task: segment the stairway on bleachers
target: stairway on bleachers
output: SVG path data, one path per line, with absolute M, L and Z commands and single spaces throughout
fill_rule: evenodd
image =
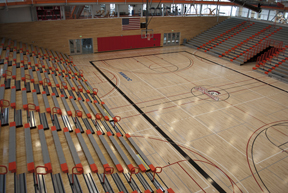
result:
M 65 54 L 16 41 L 2 37 L 0 49 L 0 66 L 1 70 L 0 83 L 0 102 L 1 108 L 0 139 L 0 147 L 6 151 L 1 158 L 1 167 L 7 167 L 8 172 L 0 175 L 0 192 L 25 192 L 33 190 L 37 192 L 126 192 L 166 192 L 173 193 L 173 190 L 168 188 L 157 173 L 152 183 L 155 167 L 132 139 L 119 124 L 119 117 L 113 115 L 106 104 L 98 97 L 97 91 L 85 78 L 82 71 L 73 63 L 72 58 Z M 132 177 L 130 183 L 130 173 L 134 173 Z
M 277 48 L 275 47 L 266 52 L 259 56 L 258 56 L 256 65 L 252 69 L 255 70 L 259 72 L 278 79 L 288 83 L 288 54 L 287 50 L 288 48 L 288 44 L 284 47 L 280 46 L 282 47 Z
M 220 23 L 195 37 L 188 41 L 185 45 L 192 48 L 196 49 L 232 62 L 239 65 L 243 64 L 251 58 L 255 56 L 263 50 L 270 46 L 274 46 L 278 45 L 278 42 L 282 42 L 283 46 L 288 45 L 288 40 L 287 36 L 288 32 L 288 27 L 280 26 L 254 20 L 246 20 L 239 18 L 230 18 Z

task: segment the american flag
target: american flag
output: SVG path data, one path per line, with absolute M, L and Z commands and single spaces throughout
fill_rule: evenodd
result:
M 122 19 L 122 30 L 135 30 L 140 29 L 140 18 L 125 18 L 127 19 Z

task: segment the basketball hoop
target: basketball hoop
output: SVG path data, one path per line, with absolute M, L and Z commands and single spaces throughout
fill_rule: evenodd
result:
M 143 30 L 141 30 L 141 38 L 143 39 L 147 38 L 147 40 L 149 40 L 154 37 L 154 33 L 153 29 L 146 29 L 148 30 L 145 29 Z
M 150 41 L 150 35 L 151 34 L 147 33 L 147 40 Z

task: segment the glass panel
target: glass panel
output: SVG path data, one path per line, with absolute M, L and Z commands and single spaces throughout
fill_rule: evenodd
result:
M 219 15 L 222 16 L 230 16 L 231 10 L 231 6 L 219 6 Z
M 242 8 L 242 12 L 240 8 L 239 10 L 239 16 L 242 17 L 247 17 L 248 13 L 248 9 L 246 8 Z
M 179 44 L 180 34 L 181 33 L 176 33 L 176 43 Z
M 82 10 L 81 14 L 79 18 L 77 16 L 77 19 L 84 18 L 92 18 L 92 11 L 91 13 L 92 9 L 92 6 L 90 5 L 86 5 L 84 6 L 76 6 L 76 9 L 75 10 L 79 9 L 79 13 L 80 12 L 82 8 Z
M 235 16 L 238 15 L 239 7 L 235 6 L 234 7 L 233 5 L 232 10 L 231 16 Z
M 163 45 L 166 45 L 166 38 L 167 34 L 165 32 L 164 34 Z
M 93 49 L 92 38 L 87 38 L 89 39 L 82 39 L 82 54 L 88 54 L 93 53 Z
M 218 5 L 202 5 L 202 10 L 201 14 L 203 15 L 207 15 L 212 16 L 216 15 L 217 10 L 216 12 L 217 6 Z
M 171 42 L 171 33 L 168 33 L 167 42 L 167 44 L 170 44 Z
M 262 9 L 262 12 L 260 14 L 260 19 L 263 20 L 267 20 L 268 15 L 269 11 L 269 10 Z
M 128 5 L 128 10 L 129 16 L 132 16 L 134 13 L 133 9 L 133 5 Z
M 276 10 L 270 10 L 269 19 L 267 20 L 271 21 L 275 21 L 275 17 L 277 12 Z
M 175 43 L 175 33 L 172 33 L 172 43 Z
M 195 15 L 193 14 L 197 15 L 200 14 L 200 10 L 201 6 L 200 4 L 193 4 L 195 5 L 191 4 L 190 6 L 191 6 L 188 10 L 188 14 L 192 14 Z
M 76 47 L 76 54 L 81 54 L 81 40 L 80 39 L 76 39 L 75 41 Z
M 75 52 L 74 47 L 74 40 L 69 40 L 70 52 L 72 54 L 76 53 Z
M 115 4 L 110 4 L 110 13 L 111 15 L 115 15 Z

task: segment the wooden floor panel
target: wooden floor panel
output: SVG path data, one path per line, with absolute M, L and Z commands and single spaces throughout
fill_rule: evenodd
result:
M 277 121 L 284 122 L 288 120 L 287 111 L 288 94 L 270 85 L 273 85 L 287 91 L 288 85 L 258 73 L 252 71 L 252 65 L 248 64 L 241 67 L 226 61 L 186 47 L 163 48 L 125 51 L 114 52 L 113 56 L 109 53 L 94 54 L 90 57 L 74 56 L 74 62 L 81 66 L 87 76 L 88 80 L 107 90 L 102 98 L 114 114 L 122 117 L 122 124 L 127 132 L 131 135 L 144 152 L 156 166 L 164 166 L 184 159 L 133 107 L 117 92 L 107 92 L 111 86 L 96 69 L 92 70 L 87 64 L 91 61 L 115 84 L 176 143 L 194 160 L 200 160 L 198 164 L 203 169 L 227 192 L 258 192 L 265 188 L 264 183 L 271 192 L 285 192 L 287 185 L 284 178 L 280 179 L 277 175 L 284 176 L 285 172 L 272 173 L 261 171 L 262 163 L 256 164 L 257 171 L 263 172 L 264 184 L 262 184 L 260 178 L 256 175 L 251 156 L 252 141 L 247 144 L 250 137 L 258 128 Z M 287 167 L 287 156 L 285 152 L 279 154 L 279 148 L 270 143 L 264 135 L 256 138 L 257 142 L 258 146 L 253 146 L 255 161 L 265 159 L 266 167 L 273 167 L 276 160 L 280 163 L 279 167 Z M 193 192 L 201 190 L 188 175 L 181 174 L 181 169 L 173 166 L 164 168 L 161 177 L 168 182 L 168 186 L 173 188 L 179 192 Z M 220 101 L 216 101 L 203 94 L 191 93 L 196 86 L 201 86 L 220 92 Z M 192 176 L 208 192 L 216 191 L 207 179 L 200 181 L 203 177 L 197 170 L 198 176 Z M 280 132 L 273 133 L 273 137 L 278 141 L 288 140 L 287 128 Z M 248 159 L 257 181 L 260 185 L 259 187 L 251 174 L 247 161 L 246 151 L 248 145 Z M 239 186 L 232 184 L 225 174 Z M 216 62 L 221 65 L 215 64 L 202 58 Z M 275 180 L 274 183 L 268 182 L 270 178 Z M 190 53 L 194 53 L 204 58 L 198 57 Z M 189 169 L 188 174 L 195 175 Z M 239 71 L 234 72 L 228 68 Z M 187 167 L 192 166 L 187 162 Z M 190 60 L 193 65 L 189 66 Z M 210 165 L 214 163 L 217 167 Z
M 73 60 L 79 69 L 83 70 L 84 76 L 92 86 L 99 90 L 98 97 L 105 102 L 114 115 L 122 118 L 120 123 L 126 133 L 130 134 L 134 140 L 155 167 L 164 167 L 160 176 L 166 184 L 178 193 L 197 192 L 217 192 L 210 179 L 204 177 L 206 172 L 225 192 L 264 192 L 268 190 L 272 192 L 285 192 L 288 188 L 287 184 L 288 116 L 288 85 L 259 73 L 252 71 L 252 64 L 238 66 L 229 62 L 183 46 L 133 50 L 74 56 Z M 45 130 L 46 141 L 54 174 L 60 172 L 67 192 L 71 191 L 67 176 L 61 170 L 52 135 L 51 130 Z M 27 172 L 24 127 L 17 129 L 17 174 Z M 8 154 L 9 126 L 1 127 L 0 144 L 1 155 L 0 164 L 8 165 Z M 38 129 L 31 129 L 31 134 L 35 165 L 43 165 L 43 159 Z M 89 165 L 75 132 L 70 132 L 71 136 L 84 169 L 85 174 L 91 172 Z M 159 127 L 155 127 L 133 107 L 117 89 L 95 68 L 91 65 L 90 60 L 96 66 Z M 58 131 L 59 137 L 70 173 L 74 163 L 66 140 L 63 131 Z M 98 168 L 99 173 L 103 173 L 103 167 L 97 155 L 88 138 L 87 134 L 83 133 L 83 138 Z M 117 170 L 97 135 L 93 135 L 110 166 Z M 128 173 L 128 169 L 108 137 L 103 135 L 124 169 L 124 173 Z M 14 174 L 7 174 L 7 192 L 14 192 Z M 219 98 L 219 102 L 195 89 L 202 86 Z M 22 98 L 21 91 L 16 92 L 17 109 L 22 109 Z M 46 112 L 42 95 L 37 95 L 41 112 Z M 51 178 L 47 175 L 45 177 L 48 193 L 53 189 Z M 34 188 L 32 174 L 27 174 L 27 187 Z M 196 164 L 190 165 L 188 157 L 184 157 L 173 147 L 177 146 L 191 158 L 190 162 Z M 92 175 L 99 190 L 104 192 L 96 173 Z M 84 193 L 88 191 L 83 176 L 79 176 Z M 130 192 L 133 192 L 123 175 L 118 174 Z M 60 98 L 56 98 L 64 115 L 66 111 Z M 107 176 L 114 190 L 118 190 L 111 176 Z M 5 89 L 5 99 L 10 100 L 10 89 Z M 14 111 L 10 109 L 9 118 L 10 122 L 14 121 Z M 75 111 L 69 99 L 66 100 L 74 116 Z M 131 163 L 137 165 L 126 150 L 124 152 L 128 157 Z M 163 131 L 171 140 L 170 144 L 159 131 Z M 23 124 L 27 119 L 26 111 L 22 111 Z M 49 127 L 53 125 L 48 113 L 46 113 Z M 48 101 L 51 108 L 55 106 L 50 96 Z M 28 103 L 33 101 L 32 94 L 28 93 Z M 60 126 L 64 129 L 64 124 L 58 114 Z M 121 148 L 125 149 L 118 138 L 114 136 Z M 38 83 L 37 73 L 33 71 L 34 79 Z M 50 74 L 49 76 L 53 87 L 56 86 Z M 17 67 L 17 78 L 22 75 Z M 140 184 L 139 180 L 133 175 L 136 182 Z M 4 79 L 0 79 L 0 83 L 4 84 Z M 77 106 L 82 109 L 80 105 L 76 99 Z M 37 119 L 36 126 L 41 123 Z M 50 95 L 53 91 L 49 86 Z M 32 57 L 31 64 L 35 65 Z M 77 87 L 72 80 L 73 87 Z M 31 90 L 35 89 L 31 83 Z M 83 118 L 87 117 L 83 111 Z M 143 174 L 148 181 L 147 174 Z M 25 85 L 22 80 L 21 87 Z M 79 120 L 83 127 L 83 121 Z M 72 129 L 76 128 L 72 123 Z M 6 56 L 3 51 L 2 57 Z M 44 88 L 40 87 L 41 93 Z M 155 188 L 150 181 L 151 187 Z M 59 95 L 61 91 L 57 88 Z M 200 169 L 195 166 L 199 164 Z M 70 116 L 69 121 L 73 122 Z M 60 84 L 60 79 L 56 77 Z M 142 185 L 140 189 L 144 191 Z

